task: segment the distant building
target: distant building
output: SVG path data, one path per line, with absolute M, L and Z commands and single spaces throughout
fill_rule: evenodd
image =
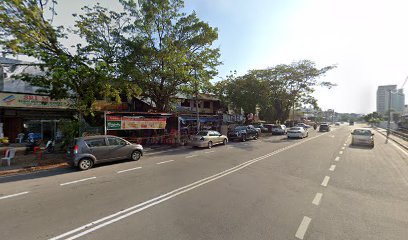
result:
M 404 112 L 405 106 L 405 96 L 403 92 L 403 89 L 397 89 L 397 85 L 385 85 L 383 86 L 379 86 L 377 90 L 377 100 L 376 98 L 377 106 L 377 112 L 383 115 L 387 114 L 389 110 L 389 104 L 391 104 L 391 109 L 396 112 L 400 112 L 400 113 Z M 389 95 L 391 92 L 391 103 L 389 103 Z

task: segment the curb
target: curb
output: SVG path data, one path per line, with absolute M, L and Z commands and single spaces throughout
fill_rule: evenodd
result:
M 393 138 L 392 136 L 391 138 L 391 133 L 389 139 L 389 140 L 393 140 L 392 141 L 400 146 L 406 150 L 408 150 L 408 146 L 406 146 Z M 387 135 L 382 132 L 378 130 L 378 128 L 375 129 L 375 130 L 382 135 L 386 137 L 386 136 Z

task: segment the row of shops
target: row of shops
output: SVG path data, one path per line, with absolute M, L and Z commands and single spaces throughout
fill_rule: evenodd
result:
M 131 141 L 146 144 L 171 144 L 184 139 L 197 132 L 197 115 L 193 113 L 160 113 L 129 111 L 131 104 L 124 106 L 122 103 L 119 108 L 117 104 L 103 104 L 96 116 L 102 120 L 98 126 L 94 126 L 95 131 L 90 131 L 84 130 L 83 135 L 96 134 L 110 134 L 126 138 Z M 21 137 L 26 138 L 29 134 L 45 141 L 52 139 L 61 139 L 63 134 L 61 130 L 64 119 L 72 119 L 76 112 L 69 108 L 67 100 L 53 100 L 46 96 L 31 94 L 25 94 L 9 92 L 0 92 L 0 138 L 6 137 L 12 142 L 17 142 L 21 141 Z M 242 118 L 232 116 L 225 114 L 200 114 L 198 118 L 199 119 L 200 129 L 209 129 L 223 131 L 223 126 L 230 123 L 242 121 Z

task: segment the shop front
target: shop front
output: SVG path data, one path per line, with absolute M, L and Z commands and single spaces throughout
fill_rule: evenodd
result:
M 60 120 L 72 118 L 76 111 L 69 109 L 67 100 L 53 100 L 48 96 L 28 94 L 10 93 L 0 92 L 0 121 L 3 128 L 1 132 L 3 133 L 4 137 L 8 137 L 11 142 L 16 142 L 18 137 L 24 134 L 25 139 L 29 133 L 36 138 L 45 140 L 53 138 L 57 139 L 61 137 L 60 124 Z

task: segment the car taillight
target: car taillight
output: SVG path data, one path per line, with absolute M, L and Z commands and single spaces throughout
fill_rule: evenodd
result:
M 77 154 L 79 149 L 79 146 L 76 144 L 74 147 L 74 151 L 73 149 L 74 154 Z

